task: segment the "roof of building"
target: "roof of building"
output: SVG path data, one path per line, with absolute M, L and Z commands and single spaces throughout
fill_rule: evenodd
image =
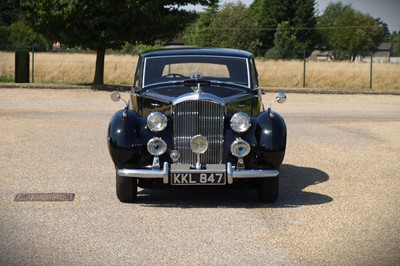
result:
M 393 46 L 391 43 L 389 43 L 383 42 L 385 43 L 381 43 L 378 47 L 378 49 L 377 47 L 378 51 L 380 51 L 391 50 Z

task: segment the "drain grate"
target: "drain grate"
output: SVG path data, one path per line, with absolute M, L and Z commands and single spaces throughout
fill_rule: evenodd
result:
M 14 201 L 21 202 L 34 201 L 51 202 L 72 201 L 74 200 L 75 194 L 73 193 L 18 193 L 15 197 Z

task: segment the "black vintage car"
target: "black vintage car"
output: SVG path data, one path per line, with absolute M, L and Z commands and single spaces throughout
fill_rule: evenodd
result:
M 137 187 L 148 188 L 158 188 L 168 186 L 228 186 L 241 182 L 257 189 L 258 199 L 263 202 L 276 202 L 279 189 L 279 168 L 284 158 L 287 134 L 285 122 L 279 114 L 271 110 L 271 105 L 265 110 L 261 99 L 262 92 L 258 85 L 257 73 L 253 55 L 247 51 L 225 49 L 187 48 L 185 49 L 168 49 L 143 53 L 139 56 L 134 83 L 126 108 L 115 113 L 110 122 L 108 130 L 108 145 L 110 154 L 116 169 L 116 190 L 118 199 L 122 202 L 134 202 L 137 198 Z M 284 93 L 279 93 L 274 101 L 281 103 L 287 98 Z M 115 101 L 121 100 L 121 96 L 117 91 L 110 96 Z

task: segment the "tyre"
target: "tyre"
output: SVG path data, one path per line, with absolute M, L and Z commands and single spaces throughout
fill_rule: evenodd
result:
M 135 202 L 137 198 L 137 178 L 127 177 L 116 175 L 116 192 L 118 199 L 122 202 L 128 203 Z
M 268 178 L 264 178 L 257 180 L 257 191 L 258 199 L 260 202 L 267 203 L 273 203 L 277 200 L 279 192 L 279 176 L 275 176 L 277 177 Z

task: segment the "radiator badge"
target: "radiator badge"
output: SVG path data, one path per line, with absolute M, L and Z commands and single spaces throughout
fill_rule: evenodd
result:
M 180 156 L 180 154 L 178 150 L 172 150 L 170 154 L 170 156 L 174 163 L 175 163 L 179 160 Z

